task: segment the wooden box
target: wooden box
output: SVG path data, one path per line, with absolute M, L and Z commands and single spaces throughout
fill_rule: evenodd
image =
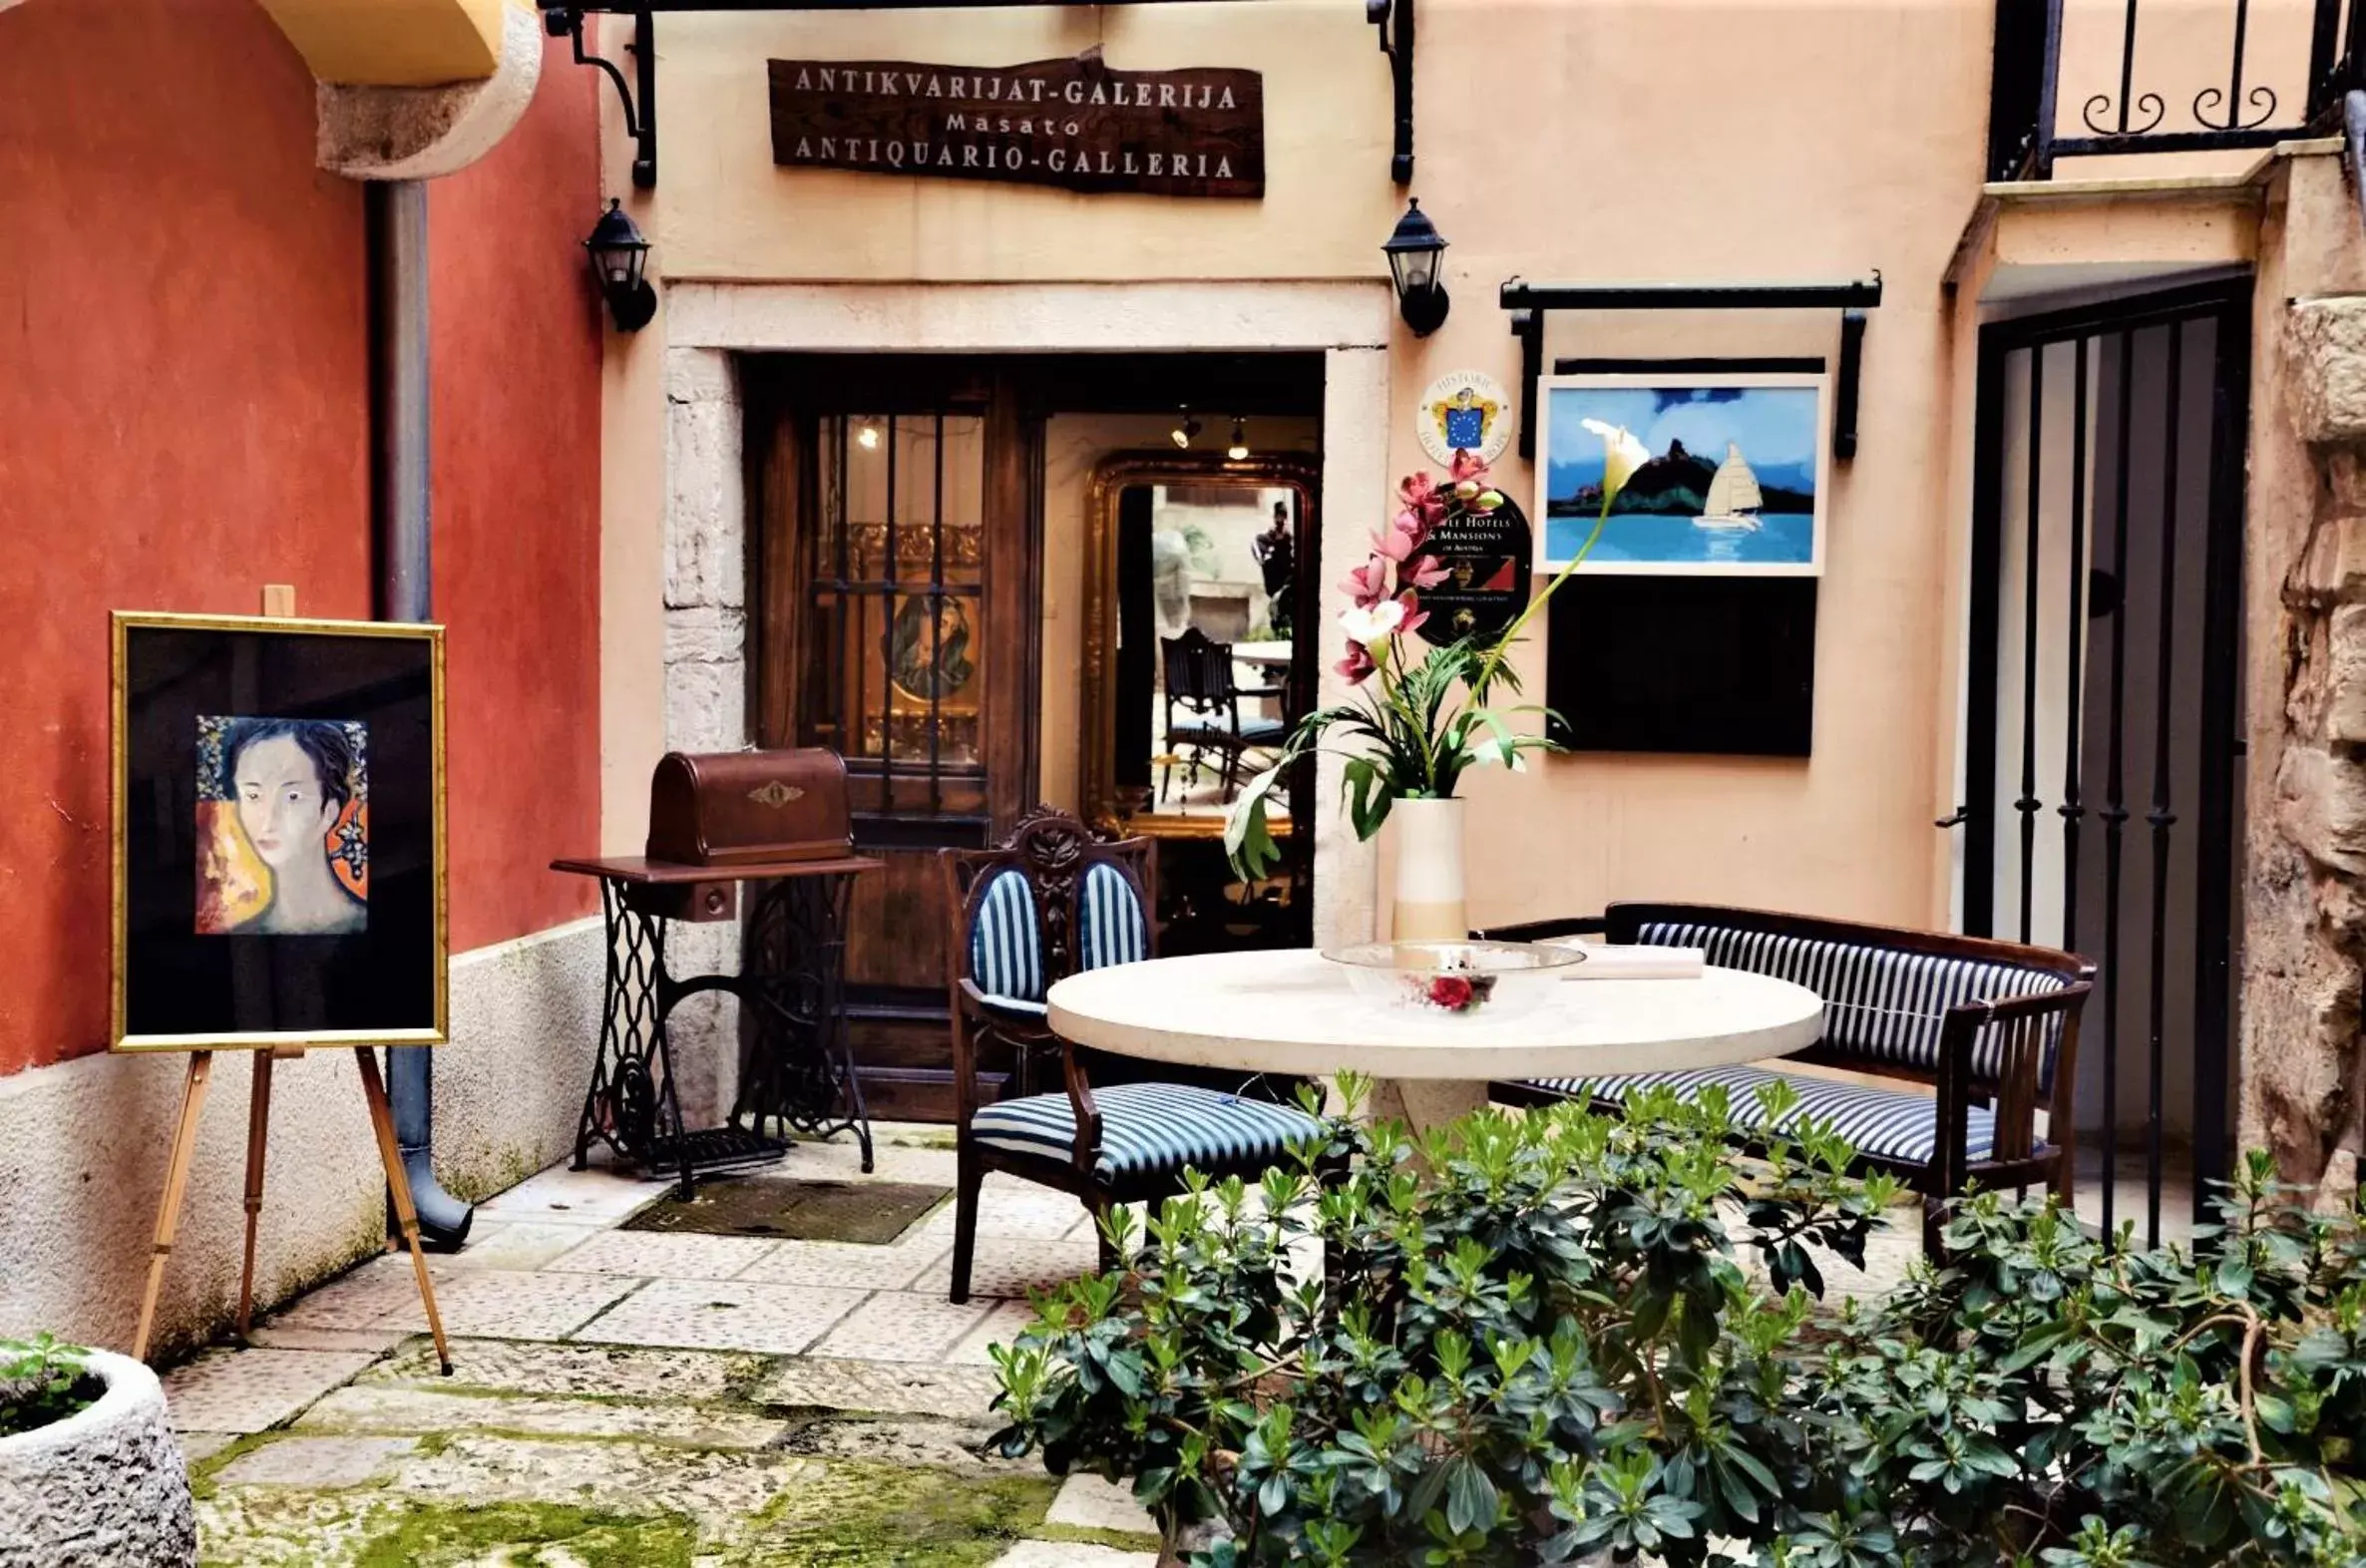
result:
M 852 838 L 845 765 L 839 755 L 827 749 L 805 748 L 704 754 L 668 753 L 657 765 L 652 778 L 646 857 L 652 862 L 719 867 L 835 859 L 851 854 Z

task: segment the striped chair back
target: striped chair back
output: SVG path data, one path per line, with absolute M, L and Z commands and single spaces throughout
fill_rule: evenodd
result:
M 1884 946 L 1849 936 L 1826 938 L 1707 920 L 1645 920 L 1632 940 L 1649 945 L 1702 948 L 1710 965 L 1773 976 L 1807 986 L 1825 1000 L 1823 1047 L 1833 1054 L 1931 1072 L 1938 1068 L 1941 1030 L 1947 1010 L 1964 1002 L 2059 991 L 2072 981 L 2063 974 L 2033 965 Z M 1983 1028 L 1973 1050 L 1973 1073 L 1991 1084 L 2001 1079 L 2010 1040 L 2004 1027 Z M 2041 1093 L 2050 1092 L 2062 1033 L 2059 1016 L 2048 1023 L 2041 1042 L 2038 1084 Z
M 990 874 L 978 898 L 969 933 L 970 979 L 989 996 L 1028 1001 L 1042 1001 L 1045 991 L 1039 912 L 1035 896 L 1026 874 L 1014 867 Z
M 1149 957 L 1148 928 L 1140 892 L 1117 864 L 1104 861 L 1090 865 L 1078 889 L 1078 970 L 1085 971 L 1144 961 Z
M 954 991 L 965 977 L 990 998 L 1040 1004 L 1055 981 L 1071 974 L 1151 958 L 1151 843 L 1145 839 L 1104 842 L 1075 817 L 1044 808 L 1023 817 L 1007 841 L 991 851 L 945 851 L 957 925 L 951 951 L 966 974 L 952 976 Z

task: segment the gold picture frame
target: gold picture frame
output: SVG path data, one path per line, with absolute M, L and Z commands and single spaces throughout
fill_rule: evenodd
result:
M 444 626 L 440 624 L 120 610 L 111 614 L 110 774 L 111 922 L 110 1049 L 121 1052 L 181 1052 L 231 1049 L 283 1051 L 300 1046 L 441 1045 L 449 1039 L 449 927 Z M 224 657 L 236 651 L 233 639 L 317 639 L 342 642 L 351 669 L 375 672 L 391 703 L 416 704 L 418 679 L 426 680 L 426 742 L 399 741 L 391 793 L 373 776 L 369 812 L 391 797 L 403 807 L 394 837 L 410 849 L 424 830 L 429 866 L 397 872 L 405 898 L 394 905 L 407 919 L 318 934 L 243 934 L 232 929 L 173 928 L 181 909 L 172 887 L 178 875 L 196 898 L 196 816 L 192 810 L 189 865 L 178 866 L 178 807 L 195 800 L 197 746 L 188 750 L 190 780 L 183 781 L 167 721 L 200 711 L 231 713 L 253 702 L 224 686 L 225 676 L 201 670 L 171 700 L 137 688 L 144 658 L 179 656 L 189 670 L 207 634 L 221 639 Z M 429 974 L 387 977 L 389 1015 L 420 1016 L 418 1022 L 305 1024 L 297 1027 L 135 1028 L 134 988 L 169 984 L 192 967 L 219 984 L 251 955 L 267 955 L 274 1002 L 289 969 L 340 980 L 339 1006 L 364 1006 L 370 999 L 366 985 L 357 1001 L 350 978 L 369 974 L 383 952 L 417 963 L 421 946 L 432 956 Z M 132 820 L 135 772 L 162 805 L 136 828 Z M 264 642 L 247 642 L 245 692 L 266 689 L 252 673 Z M 150 963 L 134 943 L 172 947 L 171 962 Z M 382 827 L 374 820 L 359 835 L 373 857 Z M 136 874 L 132 858 L 136 833 L 150 856 Z M 140 1006 L 152 1014 L 165 1005 L 144 996 Z M 417 645 L 409 661 L 398 656 L 398 644 Z M 367 766 L 382 769 L 386 758 L 373 754 Z M 299 945 L 264 950 L 247 944 Z M 325 978 L 312 987 L 325 997 Z
M 1124 490 L 1145 485 L 1225 486 L 1246 489 L 1291 489 L 1295 494 L 1298 539 L 1320 540 L 1321 464 L 1312 453 L 1272 453 L 1237 461 L 1218 454 L 1129 450 L 1113 454 L 1096 465 L 1088 480 L 1084 527 L 1084 596 L 1081 647 L 1078 793 L 1081 818 L 1103 832 L 1159 838 L 1220 839 L 1225 826 L 1222 817 L 1128 811 L 1118 798 L 1114 778 L 1117 696 L 1114 663 L 1117 645 L 1118 504 Z M 1316 593 L 1305 595 L 1300 635 L 1319 636 L 1313 612 Z M 1314 661 L 1302 656 L 1306 695 L 1312 697 Z

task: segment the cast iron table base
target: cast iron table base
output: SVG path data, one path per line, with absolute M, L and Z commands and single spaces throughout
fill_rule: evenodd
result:
M 850 1129 L 858 1135 L 865 1173 L 875 1168 L 872 1134 L 846 1036 L 843 996 L 845 915 L 854 876 L 882 863 L 852 858 L 729 867 L 687 867 L 630 858 L 555 861 L 553 869 L 599 878 L 605 927 L 606 961 L 600 1040 L 578 1131 L 573 1169 L 585 1169 L 593 1138 L 642 1170 L 675 1172 L 684 1198 L 692 1194 L 696 1175 L 734 1172 L 782 1159 L 790 1140 L 767 1132 L 770 1123 L 819 1139 Z M 731 1115 L 722 1126 L 692 1130 L 683 1125 L 667 1019 L 681 1000 L 711 990 L 735 995 L 754 1048 L 743 1051 L 742 1081 Z M 743 974 L 676 977 L 666 968 L 666 935 L 673 918 L 714 919 L 735 907 L 722 884 L 760 883 L 743 944 Z

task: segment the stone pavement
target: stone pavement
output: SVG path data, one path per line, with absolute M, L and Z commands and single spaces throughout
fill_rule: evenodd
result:
M 406 1257 L 383 1256 L 308 1294 L 256 1327 L 249 1349 L 210 1349 L 166 1376 L 171 1410 L 194 1465 L 204 1564 L 299 1568 L 490 1565 L 548 1568 L 789 1568 L 904 1564 L 1101 1568 L 1155 1563 L 1154 1527 L 1120 1488 L 985 1453 L 996 1424 L 988 1344 L 1009 1342 L 1028 1317 L 1023 1293 L 1094 1265 L 1095 1244 L 1083 1210 L 1071 1197 L 996 1178 L 986 1189 L 972 1303 L 946 1302 L 952 1218 L 948 1203 L 885 1246 L 618 1231 L 617 1226 L 666 1187 L 606 1170 L 551 1169 L 481 1206 L 468 1248 L 430 1261 L 456 1370 L 438 1376 Z M 953 1184 L 953 1157 L 945 1128 L 879 1128 L 878 1171 L 861 1176 L 852 1144 L 798 1144 L 774 1175 Z
M 555 1167 L 482 1205 L 466 1251 L 430 1260 L 456 1372 L 437 1376 L 407 1257 L 382 1256 L 307 1294 L 256 1327 L 249 1348 L 208 1350 L 166 1376 L 171 1412 L 194 1465 L 203 1563 L 283 1568 L 788 1568 L 909 1564 L 1010 1568 L 1151 1568 L 1153 1526 L 1121 1488 L 987 1455 L 994 1385 L 987 1346 L 1010 1341 L 1031 1317 L 1023 1296 L 1096 1264 L 1090 1221 L 1072 1197 L 997 1176 L 987 1180 L 970 1304 L 946 1302 L 953 1217 L 948 1202 L 884 1246 L 617 1230 L 667 1186 L 597 1167 L 578 1174 Z M 880 1126 L 876 1173 L 862 1176 L 852 1143 L 799 1143 L 772 1175 L 953 1185 L 954 1161 L 946 1128 Z M 1827 1259 L 1832 1287 L 1858 1293 L 1893 1282 L 1917 1248 L 1912 1212 L 1900 1212 L 1861 1273 Z

